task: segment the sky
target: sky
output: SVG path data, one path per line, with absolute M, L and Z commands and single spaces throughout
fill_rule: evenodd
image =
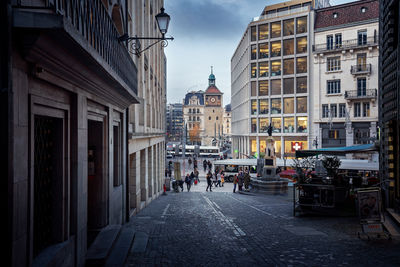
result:
M 167 103 L 180 103 L 188 91 L 206 90 L 208 85 L 208 77 L 210 73 L 210 66 L 213 66 L 213 72 L 216 78 L 216 85 L 224 95 L 224 105 L 229 104 L 231 95 L 230 88 L 231 83 L 230 72 L 230 60 L 246 28 L 253 18 L 259 16 L 266 5 L 285 2 L 281 0 L 164 0 L 165 12 L 170 15 L 171 19 L 167 35 L 176 38 L 164 49 L 167 57 Z M 331 5 L 336 5 L 353 1 L 354 0 L 330 0 Z

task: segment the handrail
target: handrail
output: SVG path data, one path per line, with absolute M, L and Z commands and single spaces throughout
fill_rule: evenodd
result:
M 346 49 L 356 48 L 374 45 L 378 45 L 379 41 L 377 37 L 369 37 L 365 40 L 353 39 L 349 40 L 345 40 L 338 44 L 333 43 L 331 44 L 326 43 L 318 44 L 313 45 L 313 51 L 315 52 L 336 51 Z

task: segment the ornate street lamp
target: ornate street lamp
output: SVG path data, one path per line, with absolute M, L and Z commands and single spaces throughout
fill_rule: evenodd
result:
M 134 36 L 136 37 L 130 37 L 126 33 L 118 38 L 118 42 L 127 42 L 129 46 L 129 52 L 136 55 L 136 56 L 140 57 L 141 53 L 147 50 L 161 41 L 162 48 L 168 46 L 168 40 L 174 40 L 174 37 L 165 37 L 166 32 L 167 33 L 170 20 L 170 16 L 164 12 L 165 8 L 161 8 L 161 12 L 155 16 L 159 29 L 163 37 L 140 37 Z M 145 48 L 141 50 L 140 40 L 157 40 Z
M 318 148 L 318 138 L 317 135 L 313 141 L 313 145 L 317 150 Z

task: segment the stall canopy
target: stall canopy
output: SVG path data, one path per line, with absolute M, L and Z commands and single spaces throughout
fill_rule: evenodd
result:
M 330 155 L 344 155 L 350 153 L 358 153 L 369 152 L 378 151 L 378 147 L 374 144 L 362 144 L 364 145 L 359 145 L 344 147 L 340 147 L 324 148 L 312 150 L 300 150 L 296 151 L 296 158 L 301 158 L 319 155 L 319 154 Z

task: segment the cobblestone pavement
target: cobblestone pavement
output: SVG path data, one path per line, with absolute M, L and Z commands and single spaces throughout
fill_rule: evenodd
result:
M 168 192 L 168 196 L 161 196 L 130 220 L 130 227 L 134 227 L 136 231 L 146 233 L 149 239 L 145 251 L 141 253 L 131 253 L 126 265 L 153 266 L 316 266 L 400 266 L 400 243 L 396 241 L 379 240 L 365 241 L 358 239 L 356 232 L 360 230 L 357 218 L 312 216 L 292 217 L 292 201 L 286 196 L 271 196 L 251 193 L 247 194 L 232 193 L 232 184 L 228 183 L 222 188 L 216 188 L 211 192 L 205 192 L 206 183 L 204 177 L 200 184 L 193 187 L 191 191 L 179 193 Z

